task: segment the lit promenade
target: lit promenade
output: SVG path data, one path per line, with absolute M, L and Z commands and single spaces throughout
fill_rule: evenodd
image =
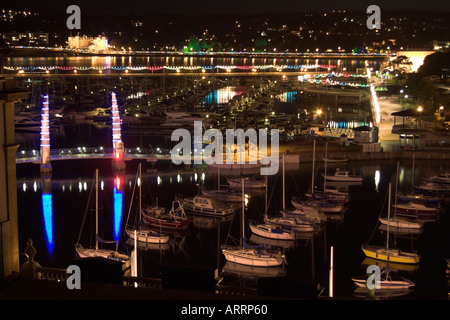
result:
M 78 148 L 52 149 L 50 152 L 50 161 L 69 160 L 94 159 L 113 159 L 114 155 L 113 148 L 105 148 L 101 147 L 95 148 L 85 148 L 80 147 Z M 134 148 L 132 149 L 128 149 L 124 156 L 124 160 L 127 161 L 135 159 L 144 159 L 150 162 L 155 162 L 158 160 L 171 160 L 170 152 L 160 150 L 156 151 L 149 149 Z M 19 151 L 16 155 L 16 164 L 27 163 L 31 163 L 40 164 L 41 158 L 39 151 L 35 150 L 29 151 Z

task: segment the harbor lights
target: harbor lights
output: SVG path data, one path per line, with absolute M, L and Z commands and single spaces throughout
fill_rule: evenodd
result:
M 417 110 L 418 112 L 419 117 L 418 120 L 418 127 L 421 127 L 422 126 L 422 122 L 421 120 L 423 108 L 422 106 L 418 106 Z
M 114 92 L 111 94 L 112 98 L 112 131 L 113 153 L 113 159 L 112 163 L 113 169 L 122 170 L 126 168 L 124 157 L 124 147 L 123 143 L 121 139 L 121 124 L 117 102 L 116 95 Z
M 52 167 L 50 161 L 50 122 L 48 94 L 43 96 L 44 99 L 42 108 L 41 119 L 40 148 L 41 156 L 40 173 L 48 173 L 52 171 Z

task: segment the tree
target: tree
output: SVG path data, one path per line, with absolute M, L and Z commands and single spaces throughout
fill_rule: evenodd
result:
M 404 56 L 399 56 L 395 59 L 389 62 L 389 64 L 393 71 L 401 74 L 410 73 L 412 72 L 412 66 L 413 64 L 408 57 Z

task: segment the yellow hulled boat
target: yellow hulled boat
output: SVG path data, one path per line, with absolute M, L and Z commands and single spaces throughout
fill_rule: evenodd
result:
M 420 260 L 420 256 L 418 254 L 409 252 L 404 252 L 398 249 L 391 249 L 384 247 L 367 245 L 363 245 L 361 248 L 367 257 L 375 259 L 394 263 L 411 264 L 418 264 Z

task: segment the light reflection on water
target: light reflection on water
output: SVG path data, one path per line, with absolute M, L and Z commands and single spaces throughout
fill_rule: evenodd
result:
M 221 65 L 236 66 L 275 65 L 336 65 L 336 72 L 355 72 L 361 68 L 365 68 L 367 64 L 375 70 L 379 70 L 381 64 L 381 60 L 371 60 L 350 58 L 348 59 L 334 59 L 282 58 L 239 58 L 211 57 L 160 57 L 138 56 L 124 56 L 120 57 L 112 56 L 78 56 L 76 57 L 9 57 L 5 59 L 5 66 L 28 67 L 44 66 L 85 67 L 128 67 L 151 66 L 216 66 Z
M 359 246 L 373 230 L 373 224 L 379 214 L 389 182 L 394 184 L 396 180 L 396 163 L 387 161 L 350 165 L 351 172 L 363 174 L 363 184 L 348 187 L 353 199 L 342 220 L 328 223 L 321 234 L 301 241 L 293 248 L 286 248 L 286 256 L 288 260 L 287 273 L 295 277 L 318 280 L 326 287 L 328 263 L 327 254 L 329 246 L 334 245 L 336 257 L 336 279 L 349 285 L 335 289 L 336 296 L 343 295 L 348 297 L 353 288 L 349 277 L 364 273 L 361 263 L 364 259 Z M 28 237 L 32 238 L 38 251 L 36 259 L 41 265 L 64 267 L 74 258 L 73 246 L 79 233 L 87 200 L 93 181 L 91 172 L 81 169 L 75 173 L 64 172 L 55 165 L 52 179 L 27 178 L 23 171 L 17 180 L 20 232 L 22 251 Z M 195 219 L 188 234 L 174 236 L 167 248 L 162 251 L 158 249 L 142 248 L 140 272 L 144 277 L 159 275 L 161 263 L 189 266 L 210 266 L 221 269 L 225 262 L 218 247 L 228 241 L 228 231 L 235 235 L 239 231 L 240 212 L 239 207 L 233 220 L 222 222 Z M 159 172 L 142 174 L 143 203 L 152 205 L 157 197 L 159 205 L 170 206 L 175 194 L 190 196 L 197 194 L 200 184 L 210 188 L 216 187 L 217 175 L 211 171 L 162 168 Z M 131 164 L 124 175 L 116 175 L 105 171 L 99 180 L 102 197 L 102 212 L 107 216 L 107 208 L 112 208 L 111 222 L 106 217 L 101 230 L 107 235 L 103 238 L 121 240 L 121 250 L 129 248 L 122 232 L 127 215 L 135 178 L 135 165 Z M 412 182 L 420 179 L 449 169 L 448 164 L 439 162 L 433 163 L 416 161 L 414 171 L 409 161 L 402 161 L 400 167 L 399 192 L 408 191 Z M 308 189 L 311 178 L 311 164 L 290 165 L 286 171 L 286 202 L 289 206 L 291 197 L 303 194 Z M 279 173 L 269 179 L 269 215 L 278 214 L 281 204 L 281 177 Z M 246 212 L 247 218 L 260 222 L 264 211 L 264 192 L 251 196 Z M 411 244 L 417 249 L 417 239 L 398 240 L 398 244 Z M 34 218 L 37 212 L 36 208 L 42 208 L 41 223 Z M 222 184 L 226 179 L 228 173 L 221 173 Z M 327 168 L 332 172 L 336 168 L 331 165 Z M 383 234 L 378 240 L 382 242 Z

